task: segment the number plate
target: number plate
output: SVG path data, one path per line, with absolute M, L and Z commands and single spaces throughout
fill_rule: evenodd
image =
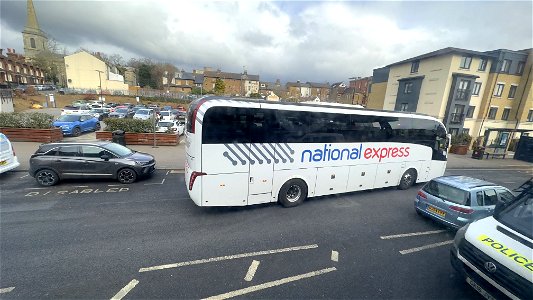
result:
M 7 164 L 7 160 L 2 160 L 4 161 L 0 161 L 0 166 L 6 165 Z
M 442 217 L 445 217 L 446 213 L 445 212 L 433 207 L 428 205 L 427 208 L 427 210 L 438 215 Z
M 495 300 L 497 299 L 492 296 L 480 286 L 474 281 L 468 277 L 466 277 L 466 280 L 469 285 L 470 285 L 484 297 L 485 299 L 490 300 Z

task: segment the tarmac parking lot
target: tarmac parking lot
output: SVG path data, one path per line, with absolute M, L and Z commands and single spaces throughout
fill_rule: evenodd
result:
M 126 186 L 111 180 L 69 180 L 56 186 L 43 188 L 24 172 L 11 172 L 0 175 L 0 261 L 0 297 L 4 299 L 51 298 L 213 298 L 223 299 L 241 296 L 248 298 L 378 298 L 399 299 L 458 298 L 481 299 L 480 295 L 457 277 L 449 262 L 449 250 L 455 232 L 415 214 L 413 200 L 419 186 L 403 191 L 391 188 L 310 199 L 296 208 L 286 209 L 276 204 L 231 208 L 199 208 L 188 197 L 182 172 L 178 170 L 158 170 L 153 177 Z M 513 188 L 533 175 L 530 169 L 505 170 L 485 170 L 482 175 L 485 179 Z M 447 174 L 480 175 L 478 170 L 450 170 Z

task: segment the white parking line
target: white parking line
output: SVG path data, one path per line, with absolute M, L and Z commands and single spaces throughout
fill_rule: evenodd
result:
M 123 186 L 119 184 L 110 184 L 112 185 L 107 185 L 110 187 Z
M 170 174 L 179 174 L 184 173 L 184 170 L 170 170 Z
M 139 283 L 139 281 L 135 279 L 133 279 L 123 288 L 114 296 L 110 299 L 113 300 L 119 300 L 123 298 L 125 296 Z
M 23 189 L 30 190 L 35 190 L 46 189 L 48 189 L 44 187 L 42 188 L 25 188 Z
M 420 251 L 438 247 L 446 245 L 453 243 L 453 240 L 448 240 L 450 241 L 447 241 L 431 244 L 419 247 L 404 250 L 398 251 L 403 255 L 408 254 Z
M 147 183 L 143 185 L 160 185 L 164 184 L 165 180 L 165 178 L 164 178 L 161 183 Z
M 14 287 L 9 287 L 7 288 L 1 288 L 0 290 L 0 294 L 7 293 L 8 293 L 14 290 L 16 288 Z
M 311 272 L 294 276 L 288 277 L 281 279 L 245 288 L 206 298 L 204 300 L 222 299 L 226 299 L 247 294 L 265 289 L 273 287 L 278 286 L 292 282 L 328 273 L 338 270 L 334 267 Z
M 253 260 L 250 266 L 244 279 L 246 281 L 251 281 L 253 278 L 255 274 L 260 263 L 260 261 Z
M 139 268 L 139 272 L 144 272 L 160 270 L 171 268 L 176 268 L 184 266 L 194 265 L 227 260 L 231 260 L 241 258 L 259 256 L 294 251 L 313 249 L 318 248 L 318 244 L 313 244 L 311 245 L 300 246 L 294 247 L 286 248 L 254 252 L 225 256 L 196 260 L 163 265 L 143 268 Z
M 21 179 L 29 176 L 29 174 L 27 174 L 25 175 L 18 178 Z
M 379 238 L 384 239 L 389 239 L 406 237 L 415 236 L 425 235 L 434 234 L 445 232 L 448 230 L 436 230 L 434 231 L 417 232 L 411 233 L 399 234 L 386 236 L 382 236 Z
M 170 170 L 166 172 L 166 174 L 167 176 L 170 172 Z
M 515 182 L 503 182 L 506 184 L 513 184 L 517 182 Z
M 338 251 L 333 251 L 332 249 L 331 256 L 331 260 L 335 262 L 338 262 L 339 256 Z

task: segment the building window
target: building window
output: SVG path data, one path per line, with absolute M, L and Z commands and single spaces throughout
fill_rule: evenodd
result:
M 473 88 L 472 95 L 478 96 L 480 92 L 480 90 L 482 83 L 478 82 L 475 82 Z
M 497 113 L 498 107 L 492 107 L 489 109 L 488 118 L 489 119 L 495 119 Z
M 500 97 L 502 96 L 505 84 L 501 83 L 498 83 L 495 88 L 494 95 L 495 96 Z
M 504 108 L 504 110 L 502 114 L 502 120 L 508 120 L 510 112 L 511 109 L 509 108 Z
M 463 56 L 461 60 L 460 68 L 465 69 L 469 69 L 471 64 L 472 58 L 471 56 Z
M 508 96 L 509 99 L 511 99 L 515 98 L 516 90 L 517 90 L 517 86 L 515 85 L 511 85 L 510 88 Z
M 530 109 L 528 113 L 527 120 L 529 122 L 533 122 L 533 109 Z
M 480 71 L 485 71 L 486 69 L 487 63 L 487 59 L 481 59 L 480 62 L 478 69 Z
M 408 103 L 401 103 L 400 107 L 400 111 L 408 111 Z
M 463 128 L 462 133 L 465 134 L 469 134 L 470 129 L 468 128 Z
M 516 74 L 521 75 L 522 75 L 524 68 L 525 64 L 526 63 L 522 61 L 518 63 Z
M 36 48 L 35 38 L 34 40 L 34 38 L 30 38 L 30 47 L 32 48 Z
M 459 129 L 457 128 L 450 128 L 450 129 L 449 131 L 452 136 L 454 136 L 458 135 L 459 131 Z
M 501 67 L 500 72 L 505 73 L 509 73 L 510 66 L 511 64 L 511 60 L 508 59 L 504 59 Z
M 412 82 L 406 82 L 405 85 L 404 90 L 404 94 L 408 94 L 412 92 L 413 84 Z
M 466 100 L 469 98 L 470 88 L 469 90 L 470 85 L 470 81 L 468 80 L 460 80 L 458 88 L 456 94 L 456 99 L 459 100 Z
M 411 73 L 417 73 L 419 68 L 419 63 L 421 62 L 417 60 L 417 61 L 412 62 L 411 69 Z
M 467 111 L 466 117 L 468 118 L 472 118 L 474 113 L 475 107 L 476 106 L 469 106 L 468 110 Z

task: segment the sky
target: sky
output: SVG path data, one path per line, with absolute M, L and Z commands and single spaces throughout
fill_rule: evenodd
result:
M 157 62 L 167 62 L 187 71 L 209 67 L 223 71 L 239 73 L 246 69 L 249 74 L 260 75 L 260 81 L 275 81 L 330 82 L 347 81 L 352 77 L 372 75 L 373 69 L 446 47 L 454 47 L 480 51 L 499 49 L 521 50 L 532 47 L 532 1 L 425 1 L 421 2 L 409 1 L 205 1 L 130 0 L 126 1 L 69 1 L 33 0 L 40 27 L 70 53 L 82 48 L 109 54 L 120 54 L 126 61 L 130 58 L 149 58 Z M 0 0 L 0 48 L 14 48 L 17 53 L 23 53 L 22 34 L 26 21 L 26 0 Z

